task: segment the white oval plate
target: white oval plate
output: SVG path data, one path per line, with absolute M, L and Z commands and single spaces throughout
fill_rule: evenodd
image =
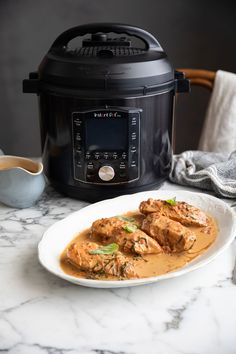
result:
M 193 192 L 179 191 L 157 190 L 122 196 L 112 199 L 102 201 L 88 206 L 70 215 L 64 219 L 54 224 L 44 233 L 43 237 L 38 246 L 38 254 L 40 263 L 50 272 L 63 279 L 76 284 L 89 287 L 106 288 L 124 287 L 141 285 L 156 282 L 165 279 L 176 277 L 206 265 L 222 252 L 231 243 L 235 236 L 236 228 L 235 216 L 233 212 L 227 204 L 221 200 L 206 194 Z M 140 202 L 149 198 L 160 199 L 170 199 L 176 197 L 178 201 L 184 201 L 202 209 L 206 212 L 211 214 L 217 221 L 219 229 L 219 233 L 215 242 L 204 254 L 194 260 L 190 263 L 179 270 L 162 275 L 153 277 L 130 280 L 114 281 L 95 280 L 80 278 L 68 275 L 61 269 L 59 260 L 62 252 L 70 241 L 80 232 L 86 228 L 90 227 L 94 220 L 104 217 L 109 217 L 122 214 L 128 211 L 137 210 Z

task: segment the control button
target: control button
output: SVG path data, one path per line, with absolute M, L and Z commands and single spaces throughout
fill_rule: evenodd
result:
M 125 169 L 126 167 L 126 166 L 125 162 L 120 162 L 120 164 L 119 168 L 121 169 Z
M 132 153 L 136 153 L 137 150 L 135 146 L 131 146 L 130 152 Z
M 91 172 L 87 173 L 86 178 L 87 181 L 91 182 L 95 180 L 95 173 L 89 173 Z
M 79 132 L 77 133 L 76 134 L 76 138 L 75 136 L 76 141 L 81 141 L 82 140 L 81 135 Z
M 137 167 L 137 161 L 134 159 L 131 160 L 131 165 L 129 166 L 133 167 Z
M 94 169 L 94 164 L 91 162 L 89 162 L 87 166 L 87 169 L 92 170 Z
M 82 156 L 82 150 L 80 149 L 76 149 L 74 153 L 74 155 L 76 159 L 80 159 Z
M 133 117 L 132 118 L 131 125 L 134 126 L 138 125 L 137 124 L 137 118 Z
M 109 181 L 113 179 L 115 175 L 114 169 L 110 166 L 102 166 L 99 170 L 98 174 L 101 180 L 105 181 Z
M 109 157 L 109 153 L 108 152 L 104 152 L 103 156 L 105 160 L 106 158 L 106 161 Z
M 75 150 L 76 152 L 81 153 L 82 153 L 81 145 L 77 145 L 76 143 Z
M 95 151 L 94 156 L 97 161 L 100 157 L 100 153 L 99 152 L 96 152 Z
M 82 124 L 82 120 L 80 119 L 76 119 L 75 118 L 74 123 L 77 127 L 80 127 Z
M 82 165 L 81 161 L 76 161 L 76 167 L 81 168 L 82 166 Z
M 86 161 L 87 160 L 91 158 L 91 156 L 90 152 L 86 152 L 85 159 L 86 157 Z
M 88 162 L 87 166 L 86 179 L 87 181 L 92 182 L 96 179 L 96 170 L 93 162 Z
M 131 135 L 131 139 L 134 140 L 136 140 L 136 136 L 137 138 L 136 133 L 137 132 L 133 132 Z
M 119 174 L 120 178 L 124 178 L 127 177 L 126 172 L 127 171 L 123 170 L 119 172 Z
M 126 159 L 127 155 L 126 152 L 123 152 L 122 155 L 122 159 Z
M 112 154 L 112 157 L 115 161 L 118 157 L 118 154 L 119 153 L 115 152 Z

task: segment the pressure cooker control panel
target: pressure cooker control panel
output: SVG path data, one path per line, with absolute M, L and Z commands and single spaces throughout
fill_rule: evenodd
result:
M 134 108 L 108 107 L 103 108 L 93 109 L 84 111 L 72 112 L 73 159 L 74 173 L 74 179 L 85 183 L 98 184 L 115 184 L 128 183 L 138 179 L 140 170 L 140 152 L 140 121 L 141 109 Z

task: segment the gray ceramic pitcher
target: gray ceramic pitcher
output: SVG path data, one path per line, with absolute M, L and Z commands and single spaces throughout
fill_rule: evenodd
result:
M 43 167 L 42 163 L 31 160 L 26 158 L 14 156 L 1 155 L 1 149 L 0 152 L 0 202 L 12 207 L 21 208 L 26 208 L 32 206 L 38 199 L 41 195 L 45 187 L 45 179 L 43 173 Z

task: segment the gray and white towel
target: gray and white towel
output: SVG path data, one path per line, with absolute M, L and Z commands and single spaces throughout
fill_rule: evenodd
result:
M 236 198 L 236 151 L 232 152 L 229 156 L 221 153 L 216 153 L 197 151 L 187 151 L 178 155 L 174 155 L 173 159 L 172 168 L 169 178 L 172 182 L 183 185 L 196 187 L 205 190 L 213 191 L 218 196 L 230 198 Z

